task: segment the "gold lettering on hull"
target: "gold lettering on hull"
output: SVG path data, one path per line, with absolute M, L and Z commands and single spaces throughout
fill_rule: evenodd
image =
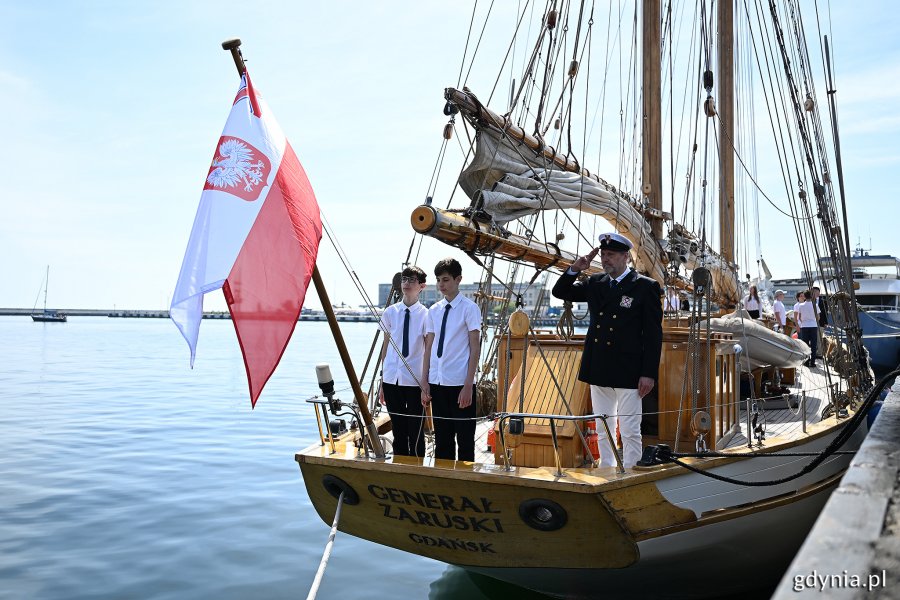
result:
M 382 517 L 416 525 L 438 529 L 461 531 L 482 534 L 503 534 L 504 529 L 500 518 L 491 515 L 499 515 L 503 512 L 494 508 L 493 501 L 485 497 L 472 498 L 465 496 L 453 496 L 413 491 L 371 484 L 366 488 L 371 496 L 378 500 L 377 504 L 382 510 Z M 410 541 L 423 545 L 470 552 L 496 553 L 491 543 L 464 540 L 446 537 L 410 534 Z
M 427 536 L 411 533 L 408 538 L 415 543 L 429 546 L 446 548 L 452 550 L 462 550 L 470 552 L 478 552 L 496 554 L 492 547 L 493 543 L 477 542 L 451 538 Z

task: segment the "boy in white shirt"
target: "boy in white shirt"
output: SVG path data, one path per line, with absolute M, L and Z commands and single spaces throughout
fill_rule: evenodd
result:
M 386 405 L 392 422 L 394 455 L 423 457 L 425 453 L 424 422 L 424 408 L 422 404 L 420 383 L 416 378 L 421 375 L 425 344 L 425 327 L 428 311 L 419 301 L 419 295 L 426 286 L 426 273 L 418 267 L 410 265 L 401 272 L 401 282 L 402 300 L 386 308 L 381 318 L 381 325 L 385 338 L 381 353 L 383 367 L 382 374 L 382 386 L 379 394 L 381 403 Z
M 423 386 L 421 396 L 422 406 L 432 405 L 435 435 L 435 458 L 474 462 L 475 408 L 474 379 L 480 353 L 481 314 L 476 304 L 458 292 L 462 271 L 460 263 L 454 259 L 448 258 L 438 262 L 434 270 L 438 291 L 445 297 L 429 309 L 426 324 L 425 350 L 422 371 Z
M 783 332 L 786 325 L 786 312 L 783 300 L 785 292 L 782 290 L 777 290 L 775 294 L 775 301 L 773 305 L 773 309 L 775 314 L 775 331 L 779 332 Z
M 805 364 L 809 367 L 815 367 L 815 359 L 817 350 L 818 332 L 817 315 L 813 304 L 811 300 L 812 293 L 808 290 L 804 292 L 803 300 L 795 306 L 795 314 L 799 324 L 799 338 L 807 344 L 811 350 L 811 355 L 809 360 Z

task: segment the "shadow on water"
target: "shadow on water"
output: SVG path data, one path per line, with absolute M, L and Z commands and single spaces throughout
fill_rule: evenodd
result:
M 492 578 L 465 570 L 458 567 L 448 566 L 439 579 L 433 582 L 430 587 L 429 600 L 453 600 L 464 597 L 468 600 L 496 600 L 510 598 L 515 598 L 519 600 L 547 600 L 551 597 Z
M 455 600 L 461 598 L 469 600 L 505 600 L 512 597 L 518 600 L 551 600 L 552 597 L 483 575 L 452 566 L 448 566 L 439 579 L 432 582 L 430 587 L 429 600 Z M 605 600 L 629 600 L 643 598 L 661 599 L 666 597 L 675 598 L 691 598 L 690 588 L 674 589 L 672 596 L 660 596 L 658 591 L 650 595 L 644 595 L 638 590 L 622 596 L 613 596 L 602 593 L 602 584 L 598 579 L 597 586 L 597 594 L 590 597 Z M 716 596 L 717 600 L 765 600 L 770 599 L 777 585 L 777 581 L 760 588 L 749 589 L 736 595 Z

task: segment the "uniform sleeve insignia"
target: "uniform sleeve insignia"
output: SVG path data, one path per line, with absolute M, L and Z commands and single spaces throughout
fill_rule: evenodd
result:
M 620 303 L 620 307 L 630 308 L 632 304 L 633 300 L 633 298 L 628 296 L 622 296 Z

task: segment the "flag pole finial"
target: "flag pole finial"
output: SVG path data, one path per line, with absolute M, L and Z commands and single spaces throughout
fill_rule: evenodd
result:
M 242 54 L 240 50 L 241 42 L 240 38 L 233 38 L 222 42 L 222 48 L 231 52 L 231 53 L 240 77 L 246 72 L 246 66 Z

